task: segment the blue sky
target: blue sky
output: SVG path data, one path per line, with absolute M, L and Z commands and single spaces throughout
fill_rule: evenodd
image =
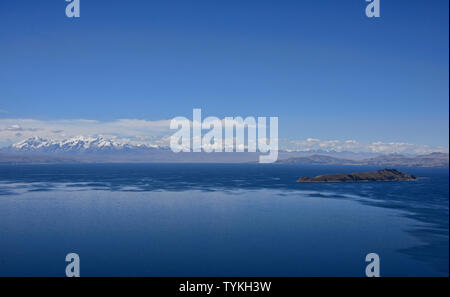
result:
M 279 116 L 280 137 L 294 139 L 312 138 L 345 140 L 352 139 L 363 142 L 404 142 L 448 147 L 449 117 L 449 35 L 448 0 L 381 0 L 381 19 L 369 19 L 364 15 L 365 0 L 322 0 L 292 1 L 236 0 L 219 1 L 81 0 L 81 19 L 68 19 L 64 12 L 67 3 L 63 0 L 39 1 L 0 1 L 0 120 L 29 119 L 44 121 L 64 121 L 72 119 L 83 119 L 109 122 L 121 119 L 135 119 L 153 121 L 166 120 L 178 116 L 192 117 L 192 108 L 202 108 L 204 116 Z

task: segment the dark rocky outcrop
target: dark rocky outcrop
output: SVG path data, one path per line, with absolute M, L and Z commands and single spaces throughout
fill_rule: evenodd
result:
M 355 173 L 349 174 L 338 174 L 320 175 L 312 178 L 310 177 L 302 177 L 298 179 L 298 182 L 356 182 L 379 181 L 408 181 L 417 179 L 414 175 L 403 173 L 397 170 L 393 169 L 385 169 L 372 172 Z

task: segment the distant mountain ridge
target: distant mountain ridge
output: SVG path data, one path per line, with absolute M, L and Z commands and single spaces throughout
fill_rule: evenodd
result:
M 377 157 L 361 160 L 342 159 L 323 155 L 314 155 L 306 157 L 290 158 L 276 161 L 277 163 L 290 164 L 319 165 L 362 165 L 385 166 L 404 166 L 427 167 L 449 167 L 449 153 L 442 153 L 436 152 L 431 154 L 414 156 L 392 155 L 377 156 Z
M 302 157 L 297 157 L 285 159 L 278 160 L 277 163 L 293 164 L 312 165 L 355 165 L 360 162 L 355 160 L 339 158 L 325 155 L 314 154 L 314 155 Z
M 105 152 L 137 150 L 160 148 L 156 145 L 136 143 L 132 143 L 114 139 L 110 139 L 102 137 L 89 137 L 79 136 L 60 141 L 58 140 L 49 140 L 38 137 L 33 137 L 14 144 L 11 146 L 2 150 L 8 152 L 17 152 L 40 153 L 64 153 Z
M 140 163 L 163 162 L 171 162 L 180 163 L 184 162 L 233 163 L 244 163 L 258 160 L 259 153 L 238 153 L 234 154 L 224 153 L 175 153 L 171 151 L 170 147 L 166 146 L 135 142 L 121 139 L 110 139 L 102 136 L 96 137 L 89 137 L 79 136 L 63 140 L 50 140 L 39 137 L 34 137 L 21 141 L 10 146 L 0 149 L 0 163 L 7 164 L 37 164 L 60 163 Z
M 144 162 L 192 162 L 247 163 L 257 162 L 259 153 L 197 153 L 173 153 L 169 147 L 118 139 L 112 139 L 100 136 L 96 137 L 89 137 L 80 136 L 62 140 L 49 140 L 38 137 L 33 137 L 19 142 L 5 148 L 0 149 L 0 163 L 94 163 L 127 162 L 139 163 Z M 320 152 L 320 154 L 313 152 L 289 152 L 280 150 L 277 163 L 286 164 L 315 165 L 362 165 L 387 166 L 449 167 L 449 153 L 434 153 L 416 156 L 392 155 L 379 155 L 345 152 L 341 153 L 337 152 Z
M 381 156 L 373 158 L 367 160 L 368 165 L 385 166 L 385 165 L 404 166 L 429 167 L 436 167 L 443 166 L 441 167 L 449 166 L 449 153 L 440 153 L 436 152 L 429 154 L 410 157 L 401 155 L 391 155 Z

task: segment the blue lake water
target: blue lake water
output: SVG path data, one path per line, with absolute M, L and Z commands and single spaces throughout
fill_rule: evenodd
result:
M 380 168 L 364 166 L 322 166 L 230 164 L 75 164 L 71 165 L 0 165 L 0 276 L 65 276 L 65 255 L 73 251 L 81 256 L 81 276 L 365 276 L 365 255 L 375 251 L 381 258 L 381 276 L 449 276 L 449 168 L 396 168 L 420 177 L 419 181 L 405 182 L 332 183 L 296 183 L 297 177 L 331 173 L 369 171 Z

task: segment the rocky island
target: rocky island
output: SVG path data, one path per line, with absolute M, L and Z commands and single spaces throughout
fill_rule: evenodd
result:
M 314 177 L 302 177 L 298 179 L 298 182 L 356 182 L 379 181 L 409 181 L 418 179 L 414 175 L 403 173 L 395 169 L 384 169 L 379 171 L 345 174 L 335 174 L 321 175 Z

